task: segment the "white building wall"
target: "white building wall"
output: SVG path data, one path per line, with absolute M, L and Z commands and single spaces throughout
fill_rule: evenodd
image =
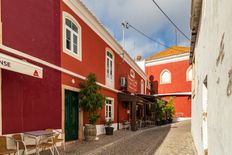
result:
M 208 154 L 213 155 L 232 155 L 232 1 L 228 0 L 203 0 L 202 15 L 198 35 L 198 37 L 195 48 L 195 65 L 196 71 L 194 77 L 193 89 L 192 120 L 192 133 L 197 150 L 198 150 L 199 155 L 204 154 L 202 140 L 202 97 L 203 81 L 207 74 L 208 78 Z
M 140 68 L 141 68 L 144 73 L 145 71 L 145 60 L 141 60 L 143 61 L 135 61 Z

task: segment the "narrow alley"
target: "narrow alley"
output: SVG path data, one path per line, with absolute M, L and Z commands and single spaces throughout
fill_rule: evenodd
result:
M 185 121 L 169 126 L 167 126 L 159 128 L 155 128 L 144 131 L 140 134 L 124 140 L 101 150 L 101 151 L 97 153 L 95 154 L 102 155 L 150 155 L 155 153 L 155 155 L 194 155 L 194 148 L 190 130 L 191 126 L 191 122 L 189 121 Z
M 135 132 L 122 130 L 116 131 L 113 136 L 109 136 L 103 135 L 99 136 L 99 141 L 89 142 L 84 141 L 71 144 L 67 146 L 67 150 L 61 154 L 70 155 L 113 155 L 195 155 L 195 148 L 193 143 L 190 129 L 191 127 L 191 121 L 182 121 L 184 122 L 175 123 L 171 125 L 156 127 L 145 129 Z

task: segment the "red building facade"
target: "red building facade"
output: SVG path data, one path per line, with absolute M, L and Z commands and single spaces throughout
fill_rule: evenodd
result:
M 151 93 L 162 98 L 167 101 L 170 100 L 170 97 L 173 97 L 176 114 L 176 117 L 191 117 L 191 90 L 192 70 L 189 64 L 189 48 L 181 47 L 176 47 L 176 46 L 168 49 L 152 56 L 146 59 L 146 72 L 152 84 Z
M 24 0 L 19 2 L 15 2 L 6 0 L 1 0 L 1 27 L 2 35 L 0 49 L 0 56 L 1 62 L 6 62 L 10 64 L 8 67 L 0 63 L 1 71 L 1 80 L 2 84 L 1 91 L 1 110 L 2 114 L 0 126 L 2 134 L 6 134 L 37 130 L 49 128 L 61 129 L 65 132 L 67 141 L 79 139 L 83 139 L 83 127 L 88 121 L 88 117 L 78 106 L 80 86 L 80 82 L 84 81 L 89 72 L 96 74 L 98 85 L 101 85 L 101 93 L 107 97 L 106 104 L 100 112 L 101 116 L 97 124 L 98 134 L 104 133 L 104 124 L 106 119 L 112 119 L 116 130 L 123 120 L 128 120 L 128 109 L 124 104 L 119 102 L 117 94 L 122 91 L 122 82 L 127 80 L 127 93 L 133 93 L 146 94 L 146 75 L 115 40 L 80 1 L 75 0 L 53 1 L 36 1 Z

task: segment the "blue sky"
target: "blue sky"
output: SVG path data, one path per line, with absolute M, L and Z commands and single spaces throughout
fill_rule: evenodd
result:
M 81 0 L 98 19 L 104 26 L 115 38 L 122 46 L 122 28 L 121 24 L 124 19 L 126 21 L 152 38 L 168 46 L 172 46 L 176 44 L 175 29 L 165 17 L 158 9 L 152 1 L 153 0 Z M 191 0 L 155 0 L 160 6 L 184 33 L 190 38 L 190 14 Z M 141 55 L 144 59 L 156 53 L 165 49 L 165 47 L 153 42 L 146 38 L 141 35 L 131 28 L 125 30 L 125 48 L 132 58 L 134 58 L 138 55 Z M 189 41 L 184 38 L 180 33 L 177 33 L 178 43 L 179 46 L 189 46 Z

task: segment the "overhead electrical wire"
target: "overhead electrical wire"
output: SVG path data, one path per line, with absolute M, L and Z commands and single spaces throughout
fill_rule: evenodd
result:
M 170 18 L 162 9 L 157 3 L 155 0 L 152 0 L 153 2 L 157 7 L 163 14 L 172 24 L 186 39 L 190 41 L 190 38 L 176 25 Z
M 130 27 L 145 37 L 150 40 L 164 47 L 172 49 L 176 51 L 179 51 L 177 49 L 173 48 L 158 41 L 150 37 L 146 34 L 140 30 L 133 26 L 127 22 L 122 24 L 127 30 L 129 27 Z

